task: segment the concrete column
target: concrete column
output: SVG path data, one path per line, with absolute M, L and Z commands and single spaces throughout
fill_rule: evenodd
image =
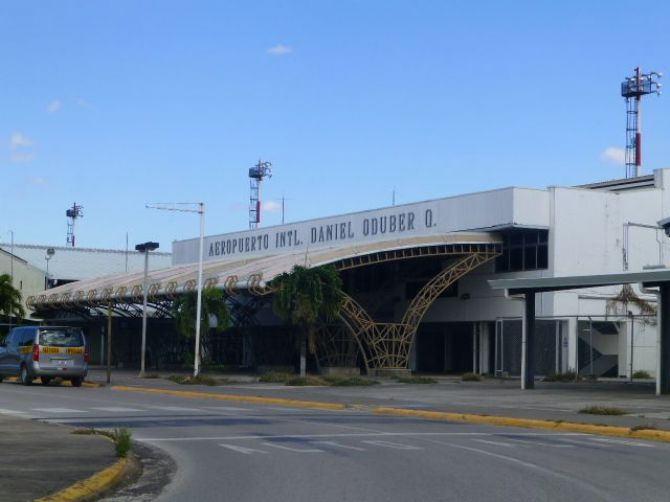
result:
M 535 292 L 527 292 L 525 295 L 525 308 L 522 338 L 522 368 L 521 389 L 534 389 L 535 364 L 534 351 L 535 339 Z
M 660 286 L 660 308 L 661 314 L 660 337 L 660 363 L 659 367 L 660 377 L 660 394 L 670 394 L 670 283 L 662 283 Z

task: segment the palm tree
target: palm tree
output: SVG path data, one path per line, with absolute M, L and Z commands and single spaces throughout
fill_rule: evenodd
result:
M 20 291 L 13 287 L 12 282 L 12 277 L 8 274 L 0 274 L 0 313 L 5 315 L 7 321 L 12 316 L 20 320 L 25 316 L 25 310 L 22 304 L 22 299 Z
M 301 332 L 300 351 L 300 376 L 305 376 L 306 364 L 306 346 L 309 345 L 309 350 L 312 355 L 316 352 L 316 338 L 315 323 L 321 317 L 330 320 L 334 319 L 338 314 L 344 299 L 342 291 L 342 281 L 335 267 L 331 265 L 315 268 L 296 266 L 288 273 L 283 273 L 272 280 L 272 285 L 275 290 L 273 308 L 275 312 L 282 320 L 298 326 Z
M 201 360 L 204 360 L 207 337 L 213 318 L 216 318 L 216 332 L 220 333 L 226 330 L 231 324 L 231 316 L 227 305 L 225 302 L 225 295 L 222 289 L 211 288 L 207 288 L 202 290 L 202 303 L 200 325 L 200 331 L 202 335 L 201 352 Z M 177 326 L 178 331 L 187 338 L 194 338 L 195 334 L 195 322 L 197 310 L 197 297 L 195 291 L 178 297 L 173 304 L 173 313 Z

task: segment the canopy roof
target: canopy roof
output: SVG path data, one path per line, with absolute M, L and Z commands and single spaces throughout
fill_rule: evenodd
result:
M 458 232 L 443 235 L 407 238 L 352 246 L 286 253 L 240 260 L 225 260 L 203 263 L 203 287 L 217 287 L 231 291 L 240 289 L 262 294 L 268 291 L 267 283 L 282 273 L 290 271 L 296 264 L 312 267 L 333 264 L 341 270 L 389 261 L 422 257 L 466 254 L 480 249 L 501 246 L 501 240 L 496 234 L 481 232 Z M 127 274 L 113 275 L 71 283 L 51 289 L 36 297 L 29 297 L 27 303 L 34 310 L 51 307 L 83 305 L 95 306 L 122 301 L 141 302 L 144 272 Z M 151 297 L 172 296 L 196 290 L 197 285 L 198 263 L 193 263 L 150 271 L 148 275 L 148 293 Z

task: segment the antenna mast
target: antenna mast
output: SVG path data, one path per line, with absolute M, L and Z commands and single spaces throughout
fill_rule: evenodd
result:
M 651 72 L 644 75 L 638 66 L 634 71 L 634 76 L 625 78 L 627 79 L 621 84 L 621 95 L 626 99 L 626 112 L 627 116 L 626 131 L 626 145 L 625 154 L 626 178 L 635 177 L 640 175 L 642 164 L 641 112 L 640 107 L 642 96 L 654 93 L 660 96 L 662 84 L 657 81 L 663 74 L 656 72 Z
M 264 178 L 272 176 L 271 170 L 272 164 L 269 162 L 264 162 L 259 159 L 258 163 L 249 169 L 250 187 L 249 227 L 250 229 L 254 229 L 259 226 L 261 219 L 261 203 L 260 194 L 261 184 Z
M 83 206 L 78 205 L 74 202 L 72 207 L 66 210 L 67 224 L 67 235 L 66 242 L 68 246 L 75 247 L 75 236 L 74 231 L 75 225 L 75 221 L 79 218 L 83 217 Z

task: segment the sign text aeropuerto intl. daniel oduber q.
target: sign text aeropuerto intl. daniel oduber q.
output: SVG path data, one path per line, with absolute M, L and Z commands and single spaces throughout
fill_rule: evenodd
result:
M 298 225 L 294 228 L 279 227 L 271 230 L 250 235 L 223 236 L 219 239 L 209 241 L 206 252 L 207 257 L 222 257 L 240 254 L 295 248 L 304 246 L 333 245 L 343 241 L 356 241 L 358 237 L 374 237 L 413 233 L 419 228 L 430 228 L 434 226 L 433 209 L 426 209 L 423 213 L 418 215 L 415 211 L 408 211 L 385 215 L 373 216 L 361 218 L 354 218 L 314 225 Z

